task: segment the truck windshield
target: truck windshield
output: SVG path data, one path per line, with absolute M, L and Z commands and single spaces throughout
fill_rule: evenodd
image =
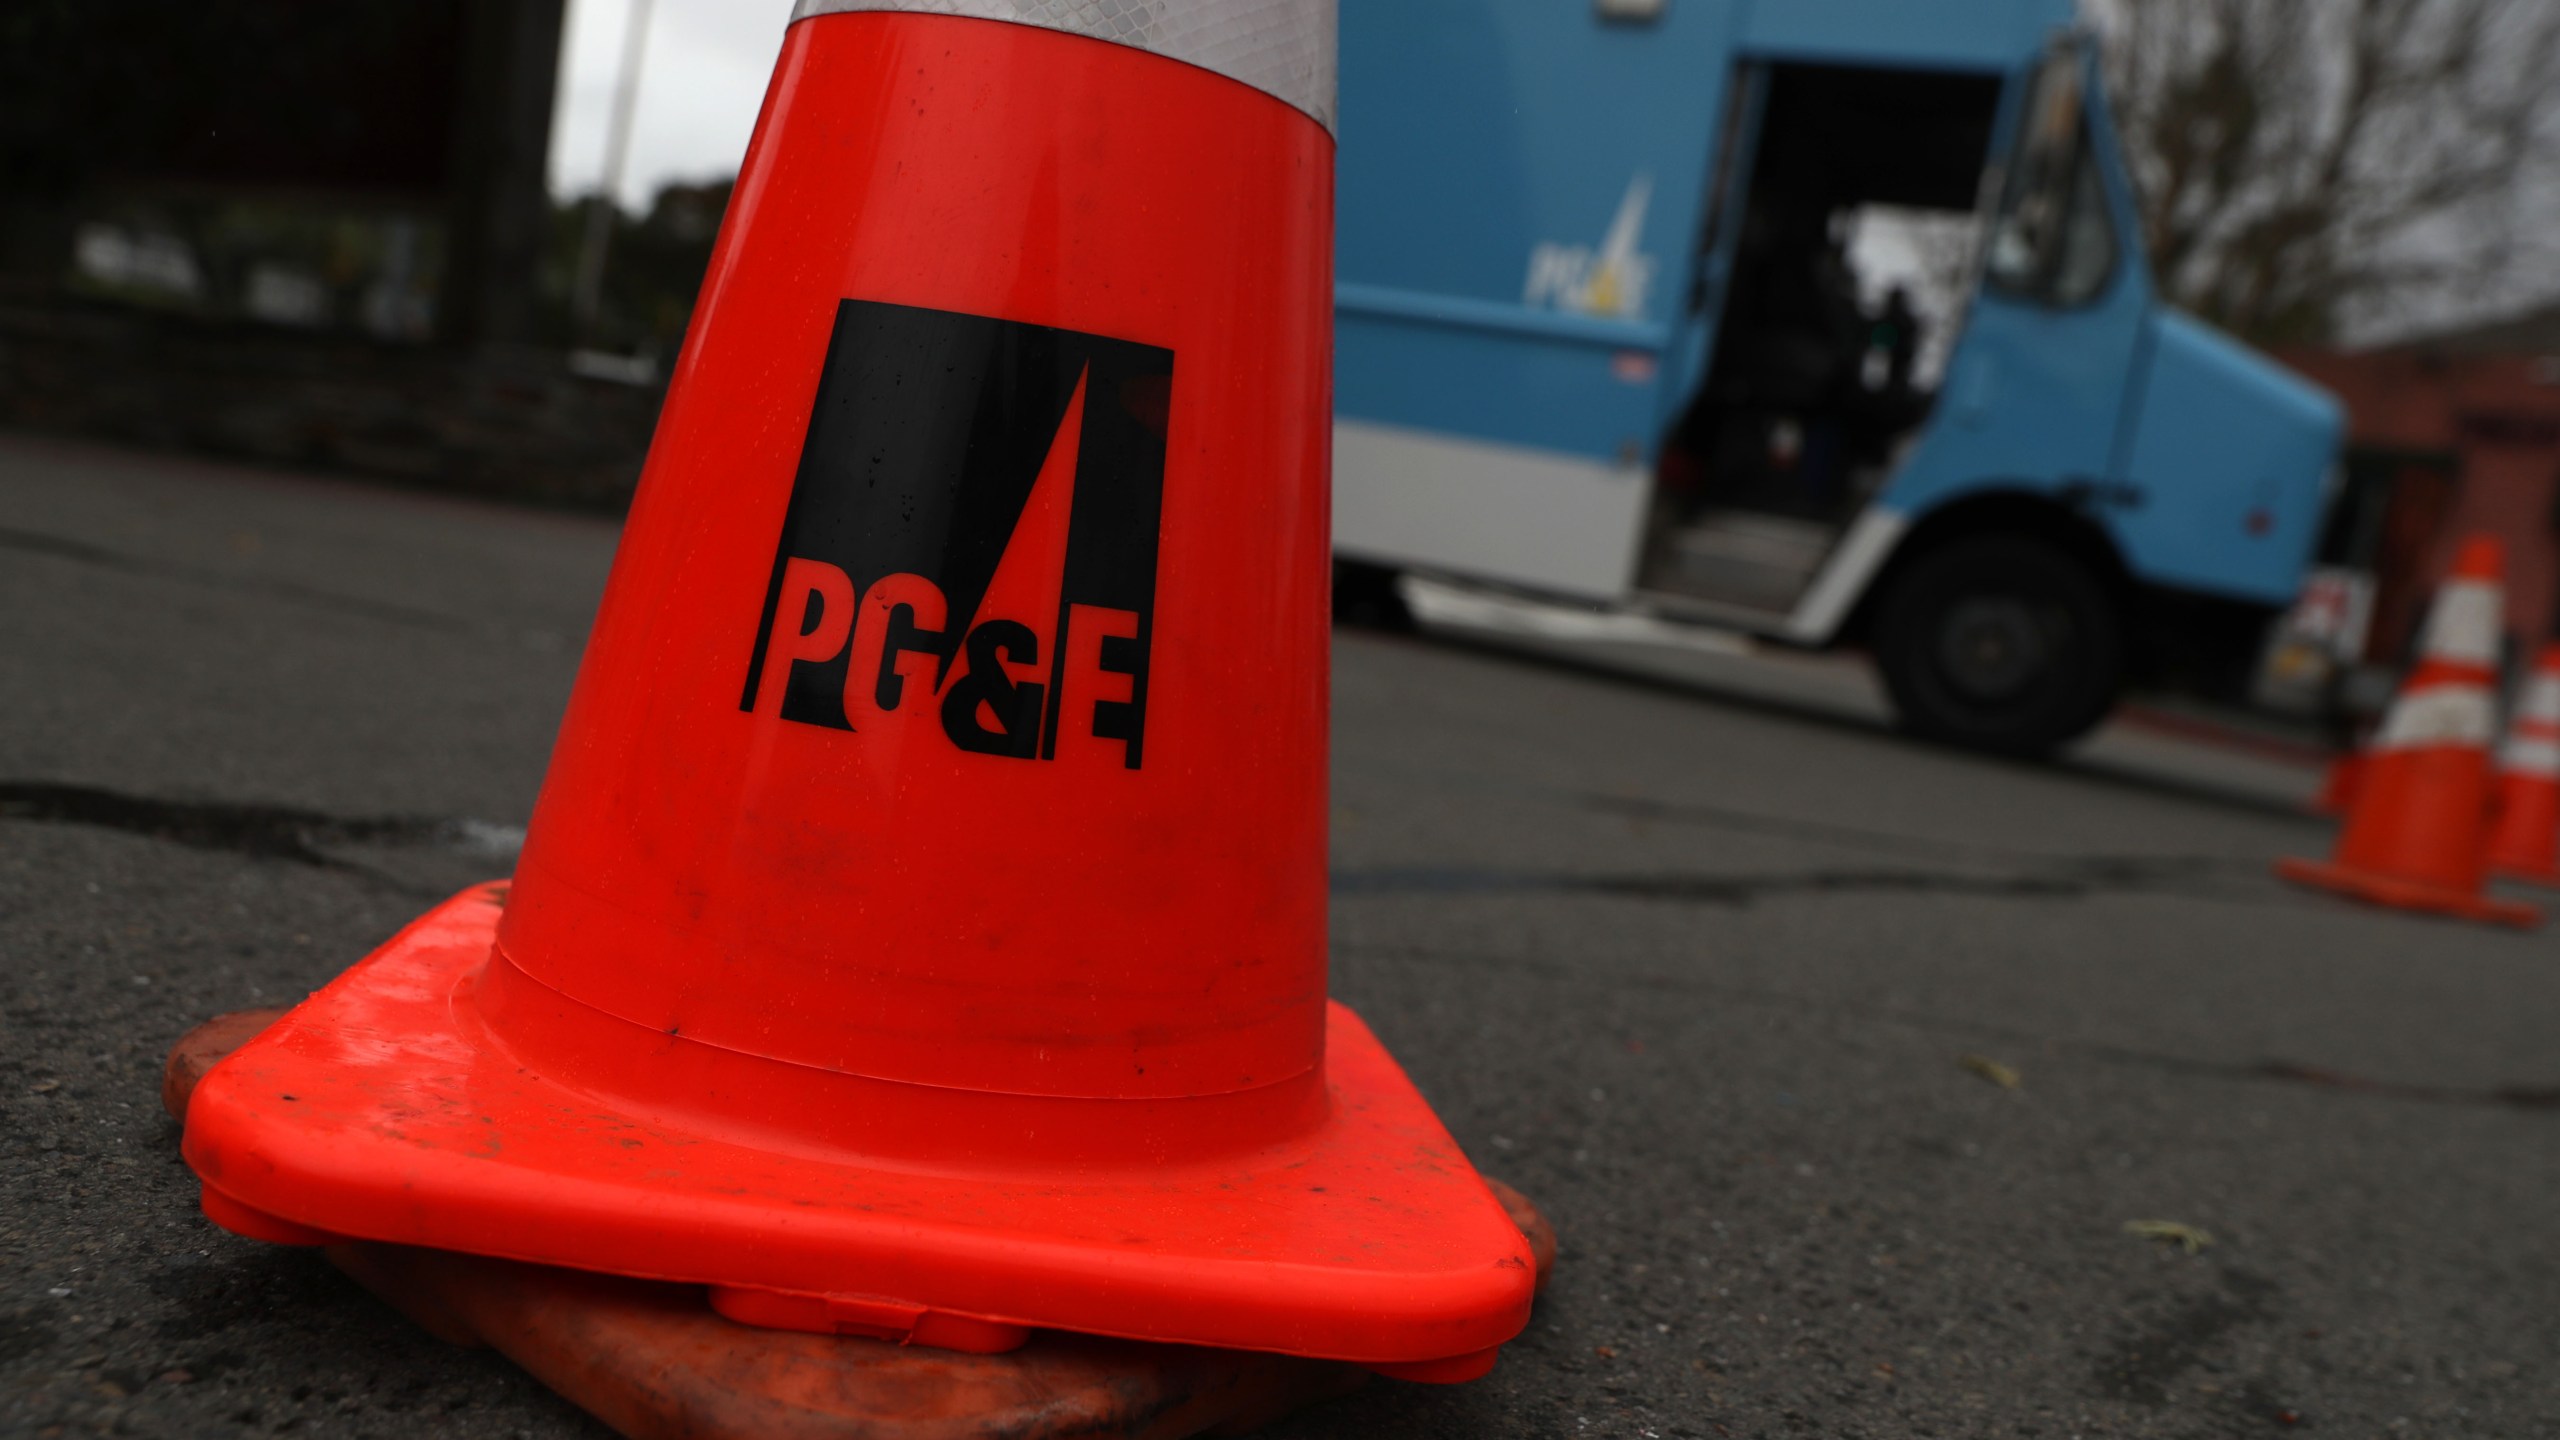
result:
M 1994 223 L 1985 263 L 1985 282 L 1993 289 L 2048 305 L 2067 307 L 2088 303 L 2104 291 L 2117 263 L 2118 246 L 2086 110 L 2083 53 L 2075 44 L 2058 47 L 2040 69 Z

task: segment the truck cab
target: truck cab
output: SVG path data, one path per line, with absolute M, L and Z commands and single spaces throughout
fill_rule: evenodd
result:
M 1378 605 L 1395 575 L 1417 573 L 1738 629 L 1792 645 L 1869 647 L 1906 727 L 1937 739 L 2017 754 L 2050 752 L 2100 720 L 2129 676 L 2245 674 L 2267 624 L 2293 597 L 2316 537 L 2341 425 L 2335 402 L 2269 361 L 2163 306 L 2151 281 L 2091 42 L 2064 0 L 1567 0 L 1404 0 L 1344 8 L 1338 224 L 1335 543 L 1340 606 Z

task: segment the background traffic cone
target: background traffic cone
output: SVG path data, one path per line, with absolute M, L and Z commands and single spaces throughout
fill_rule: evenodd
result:
M 1014 22 L 801 0 L 713 257 L 512 887 L 475 890 L 438 908 L 206 1074 L 190 1099 L 184 1143 L 210 1217 L 279 1242 L 351 1237 L 704 1285 L 720 1313 L 746 1322 L 999 1352 L 1041 1328 L 1343 1360 L 1414 1380 L 1469 1379 L 1527 1322 L 1535 1270 L 1524 1236 L 1375 1037 L 1326 995 L 1326 783 L 1332 11 L 1326 0 L 1152 6 L 1017 7 Z
M 2326 771 L 2321 788 L 2309 805 L 2314 813 L 2326 816 L 2342 815 L 2352 808 L 2360 783 L 2365 756 L 2363 750 L 2351 747 L 2339 751 Z
M 2494 730 L 2494 673 L 2503 625 L 2502 552 L 2497 539 L 2477 535 L 2467 540 L 2431 608 L 2416 669 L 2401 688 L 2366 753 L 2360 785 L 2332 860 L 2324 862 L 2290 858 L 2277 862 L 2279 876 L 2379 904 L 2524 926 L 2540 923 L 2538 910 L 2483 894 L 2489 777 L 2488 747 Z
M 2560 886 L 2560 645 L 2545 645 L 2514 709 L 2498 757 L 2498 771 L 2487 862 L 2495 873 L 2548 886 Z

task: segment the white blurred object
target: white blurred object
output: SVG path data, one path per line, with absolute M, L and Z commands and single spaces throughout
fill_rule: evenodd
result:
M 2293 605 L 2271 629 L 2253 688 L 2253 699 L 2269 709 L 2310 716 L 2336 702 L 2339 683 L 2363 654 L 2377 590 L 2372 576 L 2363 571 L 2335 566 L 2311 569 Z
M 1911 381 L 1926 389 L 1938 384 L 1962 321 L 1965 297 L 1970 287 L 1972 259 L 1982 228 L 1978 215 L 1869 204 L 1850 211 L 1846 254 L 1858 285 L 1860 302 L 1870 310 L 1880 310 L 1892 288 L 1902 288 L 1918 322 L 1918 344 L 1912 360 Z
M 1426 625 L 1495 632 L 1543 640 L 1580 642 L 1601 641 L 1638 644 L 1732 656 L 1753 655 L 1757 647 L 1748 636 L 1688 622 L 1676 623 L 1625 610 L 1598 610 L 1551 603 L 1409 575 L 1402 579 L 1402 592 L 1415 617 Z
M 589 349 L 571 351 L 568 360 L 568 369 L 580 377 L 633 386 L 645 386 L 654 382 L 659 374 L 655 359 L 645 355 L 624 355 Z
M 328 317 L 328 292 L 320 277 L 300 267 L 263 260 L 250 269 L 242 299 L 243 309 L 253 318 L 276 325 L 311 328 L 323 325 Z
M 136 234 L 111 224 L 91 223 L 80 226 L 74 235 L 73 258 L 76 271 L 83 276 L 107 284 L 161 292 L 192 300 L 202 295 L 202 276 L 191 248 L 178 236 L 148 232 Z

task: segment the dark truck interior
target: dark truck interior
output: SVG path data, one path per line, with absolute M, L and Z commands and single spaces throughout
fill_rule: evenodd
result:
M 1640 585 L 1647 590 L 1773 611 L 1790 607 L 1841 530 L 1882 484 L 1935 398 L 1931 356 L 1942 357 L 1958 318 L 2001 83 L 2000 76 L 1774 63 L 1764 68 L 1765 100 L 1756 153 L 1725 158 L 1704 248 L 1731 247 L 1732 265 L 1705 379 L 1664 439 Z

